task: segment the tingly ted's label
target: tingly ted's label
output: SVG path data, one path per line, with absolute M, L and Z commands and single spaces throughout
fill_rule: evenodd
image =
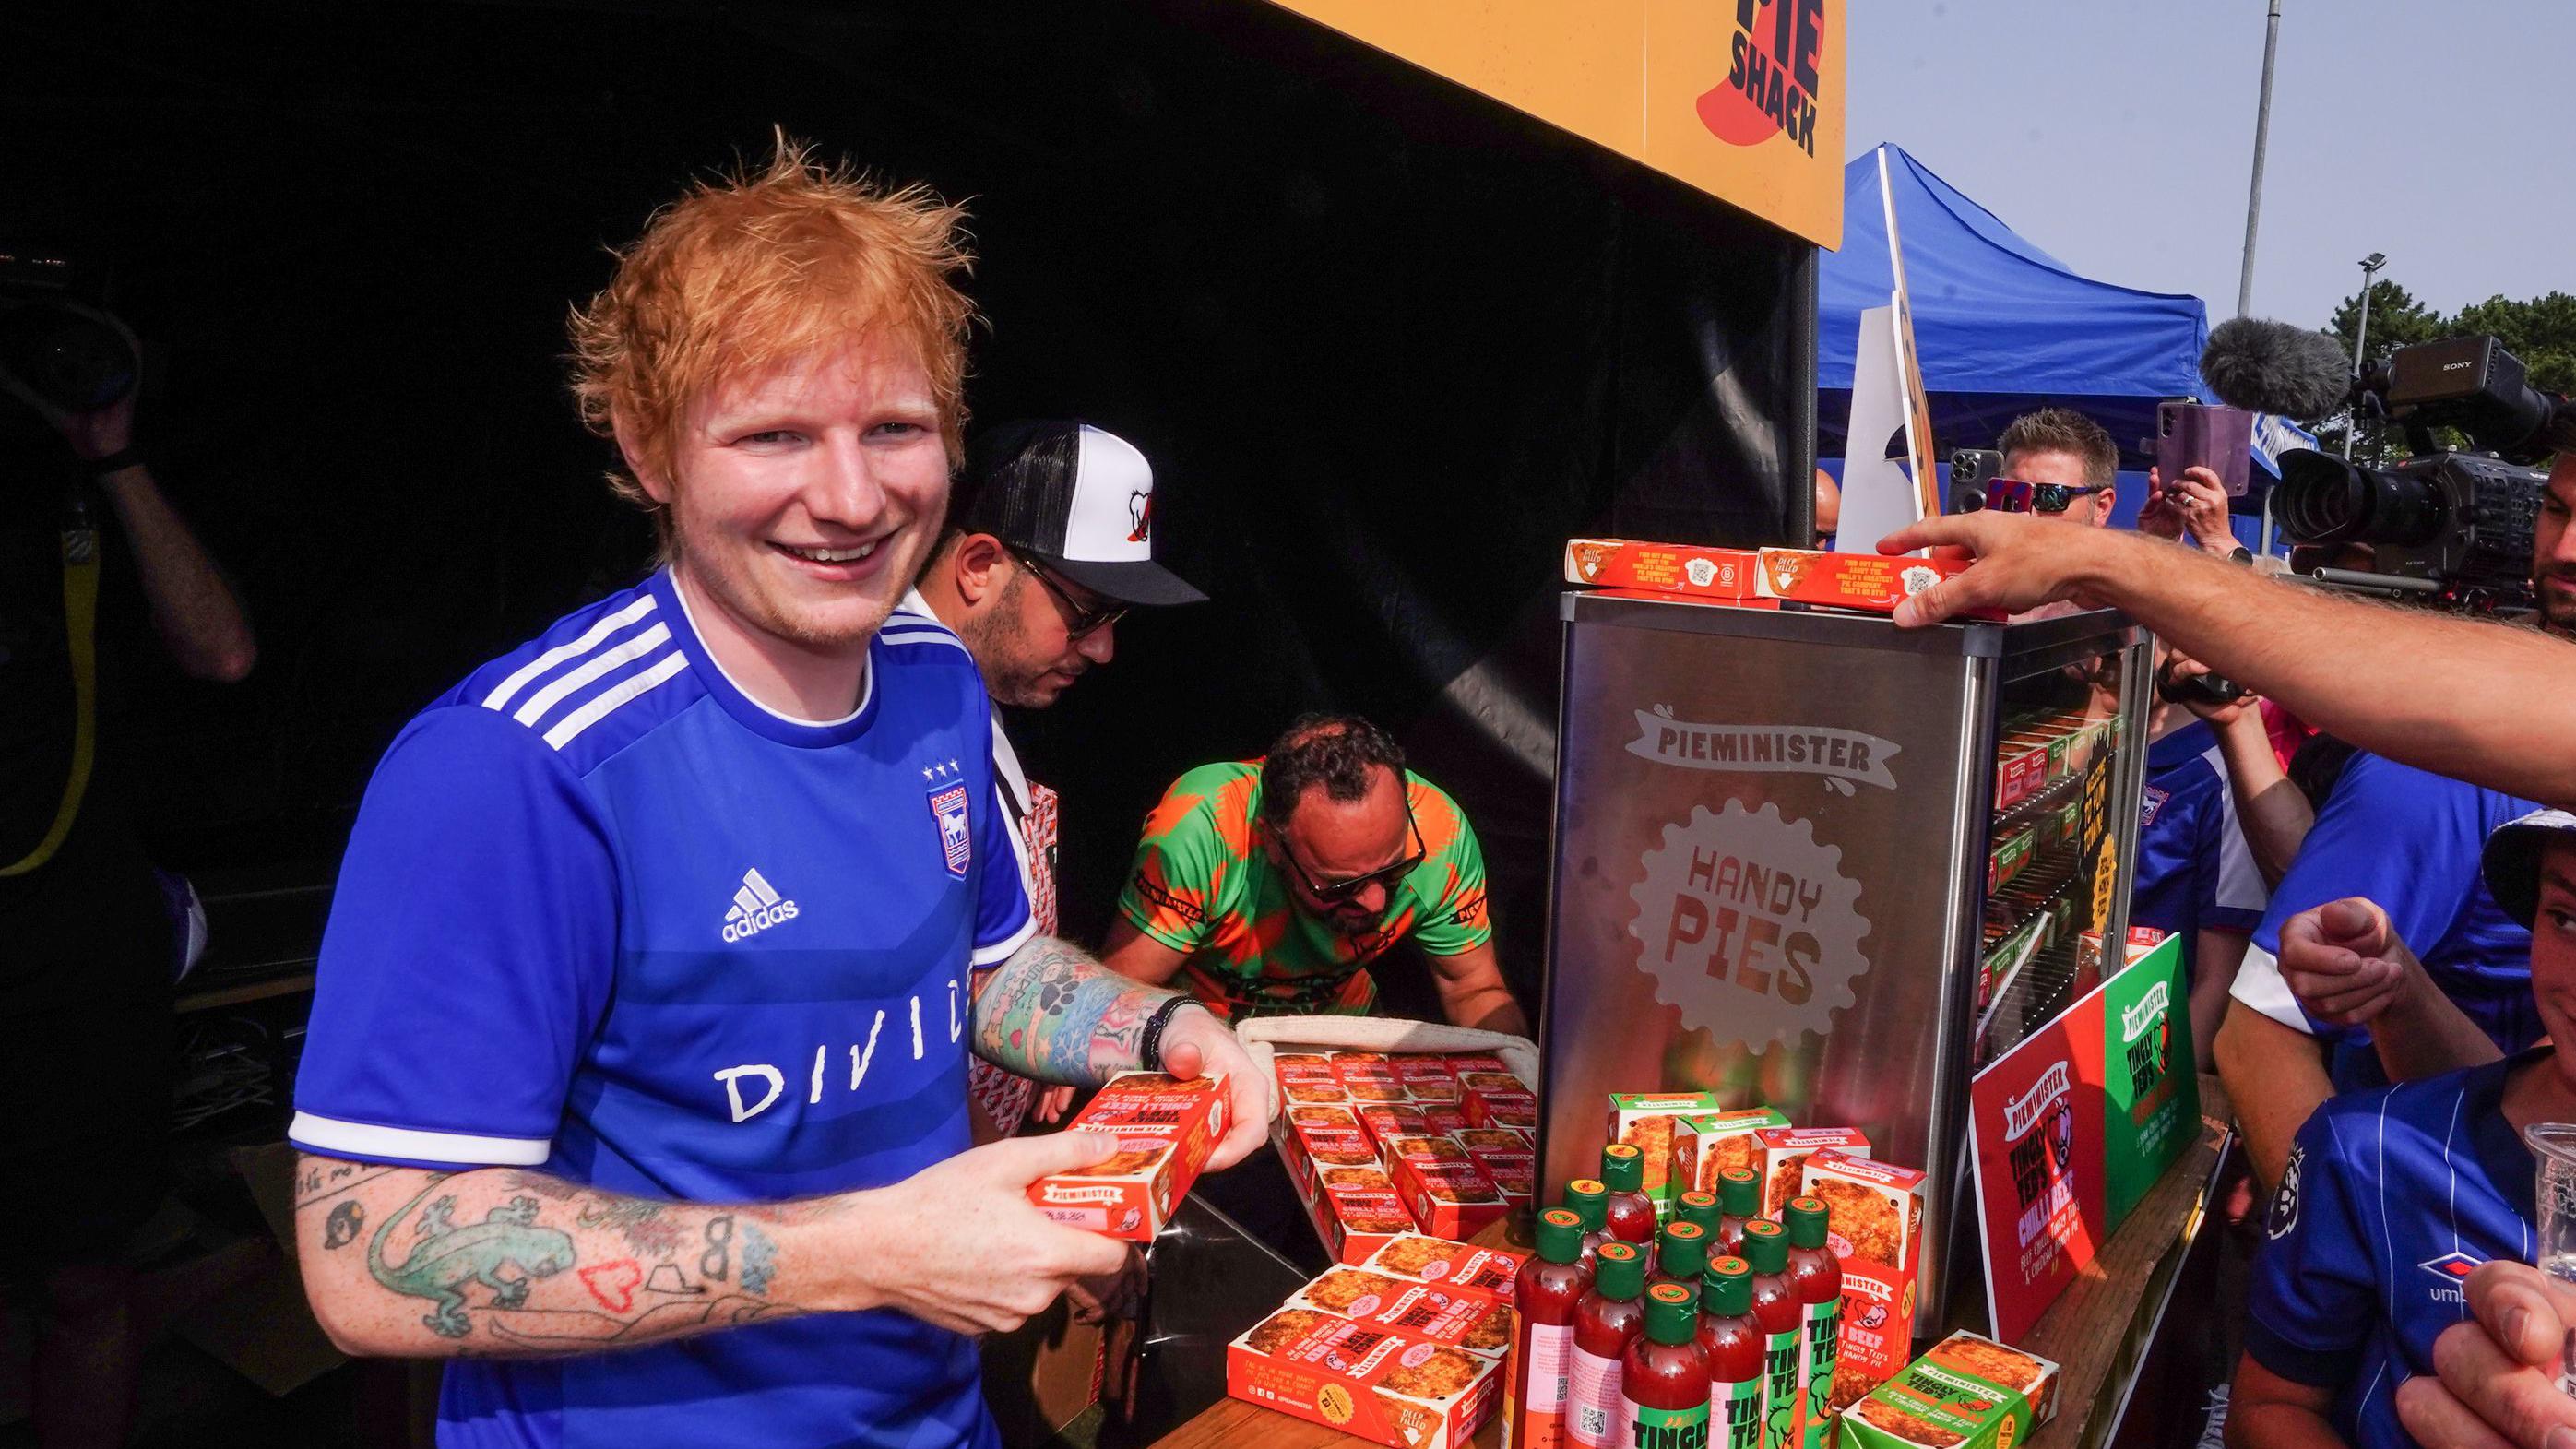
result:
M 1842 1301 L 1839 1296 L 1827 1302 L 1805 1305 L 1802 1327 L 1803 1337 L 1800 1379 L 1804 1389 L 1804 1416 L 1799 1432 L 1801 1449 L 1826 1449 L 1832 1438 L 1830 1396 L 1838 1364 Z
M 1708 1449 L 1711 1414 L 1709 1405 L 1704 1403 L 1682 1409 L 1660 1409 L 1625 1401 L 1625 1432 L 1620 1442 L 1624 1449 Z
M 1748 1380 L 1714 1383 L 1710 1408 L 1713 1434 L 1723 1436 L 1717 1449 L 1761 1449 L 1764 1433 L 1765 1405 L 1765 1377 L 1758 1374 Z
M 1789 1449 L 1801 1400 L 1799 1379 L 1804 1335 L 1801 1326 L 1765 1336 L 1765 1411 L 1762 1443 L 1765 1449 Z

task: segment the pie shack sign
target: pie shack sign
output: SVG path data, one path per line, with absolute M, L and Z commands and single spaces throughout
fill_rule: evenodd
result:
M 1658 170 L 1826 248 L 1840 245 L 1843 197 L 1845 0 L 1273 0 L 1288 9 Z

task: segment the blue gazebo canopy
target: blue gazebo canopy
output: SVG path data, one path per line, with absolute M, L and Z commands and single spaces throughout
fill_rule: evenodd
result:
M 1899 148 L 1887 146 L 1887 169 L 1904 250 L 1914 329 L 1940 448 L 1987 446 L 2014 415 L 2052 402 L 2084 410 L 2109 428 L 2129 462 L 2144 467 L 2139 441 L 2152 431 L 2156 401 L 2204 393 L 2196 366 L 2207 337 L 2206 309 L 2197 297 L 2143 291 L 2078 275 Z M 1829 454 L 1840 455 L 1862 310 L 1887 304 L 1893 284 L 1874 148 L 1846 166 L 1844 245 L 1822 257 L 1820 292 L 1820 416 Z

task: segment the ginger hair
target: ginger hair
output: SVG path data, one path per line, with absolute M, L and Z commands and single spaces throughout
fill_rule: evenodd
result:
M 653 508 L 635 474 L 646 470 L 670 478 L 676 438 L 691 409 L 724 385 L 885 328 L 905 345 L 931 380 L 952 470 L 963 460 L 965 344 L 976 313 L 957 285 L 972 261 L 961 226 L 966 212 L 919 184 L 892 189 L 842 164 L 824 166 L 781 131 L 771 159 L 756 172 L 746 165 L 703 183 L 655 213 L 637 239 L 621 251 L 609 285 L 570 315 L 572 388 L 585 424 L 633 453 L 608 481 L 619 497 Z

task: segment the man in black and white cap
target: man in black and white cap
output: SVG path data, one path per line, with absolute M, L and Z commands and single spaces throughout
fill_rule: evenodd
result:
M 1202 602 L 1203 594 L 1153 559 L 1154 475 L 1146 456 L 1126 440 L 1078 420 L 1014 421 L 987 430 L 969 443 L 966 468 L 956 483 L 948 523 L 903 610 L 934 617 L 963 640 L 996 704 L 1031 709 L 1050 707 L 1083 673 L 1114 658 L 1116 624 L 1131 607 Z M 1056 917 L 1053 858 L 1057 826 L 1054 792 L 1029 783 L 996 713 L 993 723 L 994 758 L 1040 931 L 1053 933 Z M 979 1141 L 1016 1130 L 1036 1084 L 977 1065 L 974 1081 Z

